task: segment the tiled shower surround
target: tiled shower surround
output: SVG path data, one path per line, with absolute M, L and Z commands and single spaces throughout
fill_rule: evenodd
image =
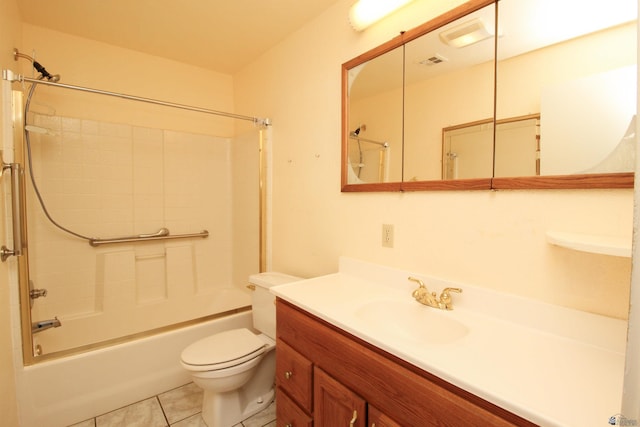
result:
M 63 226 L 88 237 L 106 238 L 154 233 L 166 226 L 172 234 L 196 233 L 206 229 L 211 233 L 209 237 L 93 247 L 86 241 L 59 231 L 45 218 L 29 180 L 27 186 L 29 257 L 33 287 L 47 289 L 47 296 L 33 301 L 32 320 L 37 321 L 58 317 L 63 326 L 34 335 L 34 341 L 47 353 L 108 340 L 248 305 L 250 301 L 245 291 L 231 286 L 231 247 L 232 241 L 230 140 L 226 138 L 64 117 L 35 114 L 27 122 L 40 128 L 30 132 L 34 174 L 48 210 L 52 217 Z

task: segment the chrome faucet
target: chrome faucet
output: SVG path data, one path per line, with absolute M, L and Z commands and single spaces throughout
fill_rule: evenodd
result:
M 419 287 L 412 292 L 412 297 L 422 304 L 432 307 L 447 310 L 452 310 L 453 308 L 452 299 L 450 294 L 451 292 L 462 293 L 462 289 L 447 287 L 441 293 L 439 297 L 437 296 L 436 292 L 429 293 L 429 292 L 424 283 L 419 279 L 413 277 L 409 277 L 408 280 L 418 283 Z

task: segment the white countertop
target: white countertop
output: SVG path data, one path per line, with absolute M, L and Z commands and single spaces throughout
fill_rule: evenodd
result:
M 608 426 L 609 417 L 620 413 L 624 367 L 624 357 L 627 322 L 542 303 L 467 285 L 446 282 L 421 275 L 341 257 L 340 272 L 333 274 L 274 287 L 271 291 L 277 296 L 342 329 L 451 383 L 542 426 Z M 410 294 L 417 284 L 406 279 L 410 275 L 422 279 L 429 290 L 439 293 L 446 286 L 462 287 L 463 294 L 452 294 L 454 310 L 446 311 L 423 306 L 416 302 L 417 310 L 433 310 L 429 322 L 436 316 L 449 317 L 467 326 L 468 334 L 452 342 L 421 341 L 405 331 L 389 327 L 385 316 L 393 316 L 393 306 L 404 307 L 414 301 Z M 379 301 L 390 308 L 387 312 L 381 311 L 378 320 L 357 315 L 358 308 Z M 414 328 L 430 328 L 427 321 L 422 325 L 417 324 Z

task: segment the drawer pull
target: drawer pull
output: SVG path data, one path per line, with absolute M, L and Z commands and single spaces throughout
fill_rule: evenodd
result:
M 289 423 L 287 423 L 285 427 L 293 427 L 293 424 Z
M 292 375 L 293 377 L 293 372 L 291 371 L 286 371 L 284 375 L 287 380 L 291 379 Z
M 353 417 L 350 422 L 349 427 L 354 427 L 354 425 L 357 419 L 357 412 L 358 411 L 354 410 Z

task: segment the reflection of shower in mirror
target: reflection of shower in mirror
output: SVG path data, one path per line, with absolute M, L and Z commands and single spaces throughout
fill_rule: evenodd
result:
M 447 159 L 446 166 L 444 169 L 445 173 L 444 174 L 443 179 L 458 179 L 458 153 L 449 151 L 446 154 Z
M 349 184 L 371 182 L 384 182 L 388 181 L 389 157 L 390 146 L 388 142 L 384 142 L 366 138 L 361 135 L 366 131 L 366 124 L 362 124 L 349 134 L 350 141 L 349 146 L 349 166 L 348 180 Z
M 353 131 L 350 134 L 351 137 L 358 137 L 360 133 L 366 131 L 366 124 L 363 124 L 361 125 Z

